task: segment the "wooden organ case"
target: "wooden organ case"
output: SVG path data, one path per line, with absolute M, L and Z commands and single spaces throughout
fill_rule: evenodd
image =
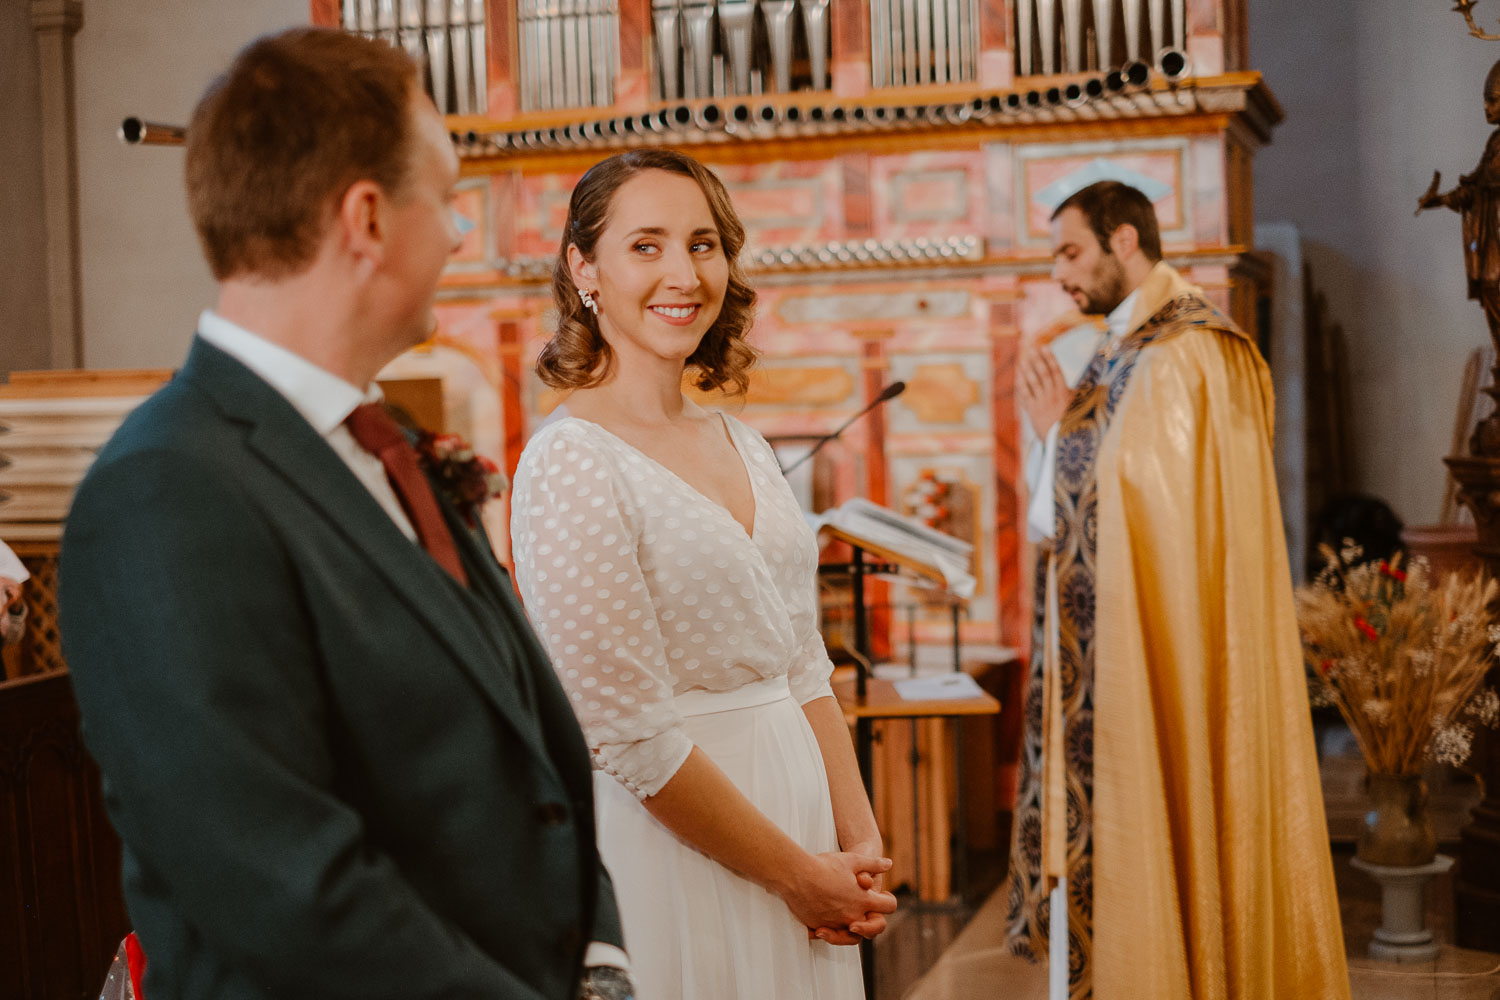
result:
M 832 430 L 899 378 L 909 388 L 820 453 L 811 490 L 820 509 L 859 495 L 974 542 L 978 589 L 960 625 L 965 644 L 1018 647 L 1024 664 L 1030 607 L 1021 426 L 1012 386 L 1019 349 L 1073 307 L 1050 279 L 1050 213 L 1063 198 L 1096 179 L 1117 178 L 1142 189 L 1156 205 L 1167 260 L 1204 288 L 1247 330 L 1257 331 L 1257 300 L 1267 293 L 1267 273 L 1252 254 L 1252 157 L 1282 115 L 1274 97 L 1248 62 L 1245 0 L 574 0 L 546 6 L 532 0 L 312 0 L 313 21 L 384 37 L 427 60 L 429 89 L 448 118 L 464 166 L 457 210 L 473 224 L 443 279 L 436 339 L 418 355 L 446 354 L 489 399 L 473 436 L 512 472 L 529 434 L 559 401 L 531 372 L 552 325 L 549 278 L 572 186 L 589 166 L 620 150 L 663 144 L 706 161 L 724 180 L 749 232 L 744 260 L 761 297 L 752 341 L 763 355 L 746 399 L 729 404 L 769 439 L 809 439 Z M 1010 670 L 1005 684 L 990 808 L 1008 811 L 1014 788 L 1022 671 Z M 906 621 L 881 607 L 890 595 L 877 583 L 870 592 L 877 647 Z M 918 617 L 918 636 L 946 643 L 950 611 L 936 606 Z

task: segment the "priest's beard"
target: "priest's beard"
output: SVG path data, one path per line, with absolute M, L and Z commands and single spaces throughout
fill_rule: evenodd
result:
M 1090 274 L 1087 283 L 1078 288 L 1085 298 L 1081 311 L 1087 315 L 1108 315 L 1127 297 L 1126 275 L 1117 255 L 1106 251 Z

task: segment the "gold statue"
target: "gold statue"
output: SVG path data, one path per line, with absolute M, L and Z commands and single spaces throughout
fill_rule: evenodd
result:
M 1429 188 L 1419 199 L 1418 215 L 1423 210 L 1446 207 L 1461 214 L 1469 297 L 1478 301 L 1484 311 L 1492 340 L 1500 352 L 1500 128 L 1496 128 L 1487 141 L 1480 161 L 1473 172 L 1461 176 L 1457 185 L 1449 192 L 1439 193 L 1442 173 L 1435 171 Z M 1500 456 L 1500 415 L 1493 415 L 1482 421 L 1476 429 L 1470 443 L 1471 453 L 1484 456 Z M 1486 119 L 1490 125 L 1500 126 L 1500 62 L 1496 62 L 1486 77 L 1483 96 Z M 1500 380 L 1500 365 L 1491 373 Z M 1493 384 L 1487 391 L 1494 397 L 1497 390 Z

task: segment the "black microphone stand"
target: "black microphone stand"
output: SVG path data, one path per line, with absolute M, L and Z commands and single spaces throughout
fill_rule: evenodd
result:
M 825 445 L 836 439 L 855 422 L 879 406 L 905 391 L 907 384 L 903 381 L 897 381 L 888 386 L 871 402 L 830 433 L 817 440 L 810 450 L 791 464 L 781 469 L 782 474 L 786 475 L 807 461 Z

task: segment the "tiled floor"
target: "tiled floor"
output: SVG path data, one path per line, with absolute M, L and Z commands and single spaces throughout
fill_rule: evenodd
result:
M 1372 961 L 1364 955 L 1380 916 L 1379 892 L 1367 878 L 1349 866 L 1350 852 L 1342 849 L 1334 857 L 1350 965 L 1352 1000 L 1500 1000 L 1500 955 L 1459 949 L 1447 943 L 1436 961 L 1421 965 L 1401 965 Z M 996 894 L 987 901 L 941 955 L 936 964 L 911 986 L 896 982 L 902 970 L 892 964 L 887 968 L 889 982 L 877 982 L 879 1000 L 992 1000 L 999 995 L 1009 1000 L 1046 1000 L 1046 970 L 1006 954 L 1002 947 L 1003 901 Z M 1450 876 L 1434 880 L 1428 891 L 1429 924 L 1441 942 L 1452 940 L 1452 881 Z M 892 929 L 901 935 L 911 934 L 910 927 L 929 918 L 913 914 L 903 926 Z
M 1374 882 L 1350 866 L 1352 836 L 1363 808 L 1363 767 L 1352 747 L 1341 741 L 1337 730 L 1320 733 L 1323 780 L 1330 830 L 1335 839 L 1334 862 L 1354 1000 L 1500 1000 L 1500 954 L 1464 950 L 1453 946 L 1453 876 L 1435 878 L 1426 891 L 1428 925 L 1444 948 L 1434 963 L 1397 965 L 1368 959 L 1367 948 L 1380 919 L 1380 894 Z M 903 912 L 880 944 L 876 1000 L 1046 1000 L 1046 970 L 1005 954 L 1003 947 L 1004 902 L 996 892 L 965 922 L 967 911 Z M 1436 771 L 1430 775 L 1433 817 L 1441 840 L 1454 838 L 1477 794 L 1471 781 Z
M 1349 865 L 1351 851 L 1342 850 L 1335 854 L 1335 871 L 1338 884 L 1354 1000 L 1494 1000 L 1500 1000 L 1500 955 L 1457 948 L 1451 944 L 1453 937 L 1453 880 L 1451 875 L 1435 878 L 1427 890 L 1427 924 L 1444 947 L 1434 963 L 1399 965 L 1371 960 L 1366 955 L 1372 934 L 1380 922 L 1380 896 L 1372 881 Z

